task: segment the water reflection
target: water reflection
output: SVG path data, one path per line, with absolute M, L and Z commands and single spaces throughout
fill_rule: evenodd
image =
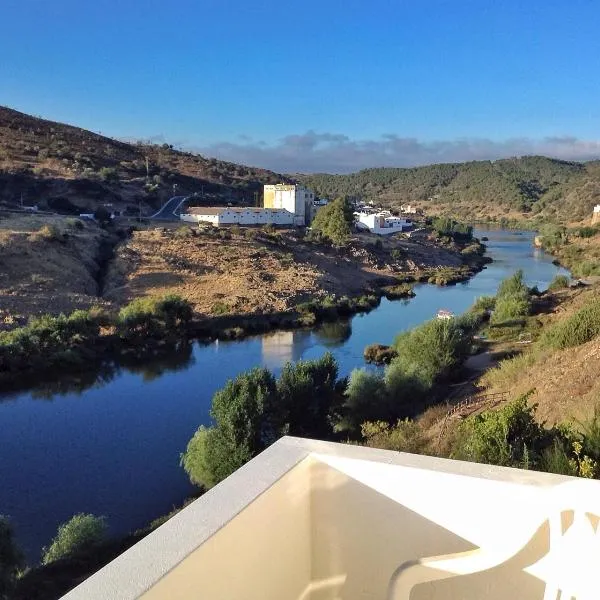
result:
M 337 322 L 324 323 L 314 331 L 315 338 L 324 346 L 328 348 L 337 347 L 349 340 L 352 334 L 352 328 L 350 320 L 335 321 Z
M 107 361 L 98 363 L 86 370 L 73 372 L 64 372 L 54 377 L 38 379 L 33 385 L 30 379 L 15 381 L 11 387 L 11 393 L 0 396 L 0 403 L 17 397 L 19 391 L 28 390 L 32 399 L 51 401 L 59 396 L 74 395 L 79 396 L 88 391 L 101 388 L 123 375 L 128 373 L 140 375 L 144 383 L 149 383 L 168 373 L 174 373 L 186 370 L 195 364 L 195 358 L 193 352 L 194 344 L 187 340 L 163 346 L 159 351 L 155 350 L 134 355 L 120 357 L 117 361 Z
M 264 366 L 272 370 L 279 368 L 281 364 L 290 361 L 296 361 L 300 359 L 303 353 L 311 343 L 311 336 L 310 331 L 304 330 L 296 330 L 294 331 L 282 331 L 276 332 L 262 336 L 261 340 L 262 354 L 262 361 Z

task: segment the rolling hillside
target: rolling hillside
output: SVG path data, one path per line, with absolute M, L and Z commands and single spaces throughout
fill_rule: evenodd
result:
M 66 212 L 92 211 L 99 204 L 110 203 L 119 208 L 137 214 L 140 201 L 145 212 L 153 211 L 167 198 L 177 194 L 199 193 L 198 203 L 224 202 L 254 204 L 256 192 L 262 193 L 263 184 L 288 180 L 284 177 L 267 170 L 250 168 L 177 150 L 166 144 L 127 143 L 106 137 L 83 129 L 30 116 L 8 108 L 0 107 L 0 205 L 12 205 L 20 203 L 22 194 L 24 204 Z
M 357 196 L 369 200 L 376 200 L 393 207 L 408 203 L 416 204 L 427 212 L 452 214 L 470 218 L 500 217 L 517 218 L 529 218 L 537 215 L 564 221 L 579 221 L 590 216 L 593 206 L 600 202 L 600 161 L 586 163 L 568 162 L 537 156 L 491 161 L 480 161 L 456 164 L 442 164 L 412 168 L 385 168 L 367 169 L 348 175 L 330 175 L 326 174 L 300 175 L 296 178 L 328 198 L 343 195 Z

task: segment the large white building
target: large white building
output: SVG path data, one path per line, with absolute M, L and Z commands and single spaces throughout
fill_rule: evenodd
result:
M 304 226 L 310 223 L 316 209 L 314 205 L 315 195 L 311 190 L 298 185 L 278 184 L 276 185 L 264 185 L 264 207 L 191 207 L 179 216 L 182 221 L 194 223 L 205 223 L 217 226 L 238 224 L 239 225 L 261 225 L 270 224 L 284 226 Z
M 413 223 L 408 219 L 394 216 L 388 211 L 375 212 L 355 212 L 356 225 L 358 229 L 368 230 L 373 233 L 381 235 L 388 235 L 402 231 L 411 227 Z
M 191 207 L 184 213 L 179 216 L 182 221 L 193 223 L 203 223 L 210 224 L 214 226 L 233 225 L 263 225 L 270 224 L 274 225 L 291 226 L 295 224 L 295 215 L 285 209 L 272 209 L 249 207 Z
M 309 189 L 299 185 L 293 184 L 264 185 L 264 207 L 274 209 L 285 209 L 295 215 L 294 225 L 308 225 L 311 217 L 311 210 L 315 197 L 314 193 Z

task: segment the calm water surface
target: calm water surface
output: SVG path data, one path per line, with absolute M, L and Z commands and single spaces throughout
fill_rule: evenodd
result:
M 389 302 L 385 300 L 371 313 L 309 331 L 279 332 L 240 341 L 190 345 L 165 361 L 96 373 L 22 393 L 0 396 L 0 514 L 11 516 L 19 541 L 30 561 L 37 561 L 41 547 L 49 543 L 59 524 L 80 511 L 106 516 L 112 533 L 121 534 L 142 526 L 181 502 L 193 490 L 179 464 L 179 455 L 198 426 L 209 422 L 210 397 L 230 378 L 251 367 L 263 364 L 277 372 L 285 361 L 320 357 L 328 349 L 337 358 L 342 374 L 348 374 L 354 367 L 363 366 L 363 348 L 373 342 L 390 343 L 398 332 L 432 318 L 440 307 L 459 313 L 467 309 L 479 295 L 493 295 L 500 281 L 518 269 L 524 270 L 528 284 L 544 289 L 557 273 L 567 273 L 551 264 L 551 258 L 532 246 L 532 232 L 481 231 L 476 234 L 489 236 L 488 253 L 495 261 L 467 283 L 445 288 L 419 284 L 414 300 Z

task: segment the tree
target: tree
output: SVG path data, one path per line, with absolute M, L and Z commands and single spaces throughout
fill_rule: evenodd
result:
M 337 382 L 338 366 L 332 355 L 328 353 L 320 359 L 286 364 L 278 381 L 265 368 L 256 368 L 228 381 L 213 397 L 211 412 L 215 425 L 210 428 L 200 427 L 188 444 L 186 450 L 181 456 L 181 464 L 194 484 L 209 488 L 224 479 L 282 436 L 288 434 L 327 438 L 332 432 L 332 422 L 337 415 L 345 381 Z
M 0 599 L 4 600 L 8 598 L 18 573 L 24 567 L 24 558 L 14 539 L 14 534 L 11 526 L 5 517 L 0 516 Z
M 105 207 L 99 206 L 94 213 L 94 217 L 96 221 L 103 225 L 109 223 L 111 220 L 111 213 Z
M 346 244 L 352 232 L 352 228 L 354 219 L 352 206 L 348 200 L 343 198 L 338 198 L 318 211 L 312 224 L 312 230 L 326 237 L 337 246 L 342 246 Z
M 224 479 L 277 439 L 281 434 L 275 379 L 269 371 L 263 368 L 256 368 L 228 381 L 223 389 L 218 391 L 213 397 L 211 414 L 216 426 L 208 429 L 201 427 L 195 434 L 181 458 L 181 463 L 193 483 L 209 488 Z
M 106 524 L 104 518 L 88 514 L 79 513 L 75 515 L 68 521 L 59 526 L 56 537 L 52 541 L 50 546 L 42 549 L 42 564 L 47 564 L 63 558 L 69 557 L 80 552 L 89 550 L 103 542 L 106 536 Z
M 317 360 L 290 362 L 286 363 L 277 382 L 277 389 L 279 396 L 280 413 L 278 419 L 280 423 L 285 422 L 285 428 L 289 434 L 306 437 L 324 438 L 330 435 L 332 431 L 332 421 L 341 401 L 343 388 L 339 389 L 337 385 L 338 367 L 333 355 L 328 352 L 321 358 Z
M 351 373 L 345 393 L 345 400 L 343 408 L 343 417 L 336 429 L 348 431 L 353 434 L 359 433 L 362 424 L 367 421 L 389 420 L 390 416 L 388 397 L 384 379 L 377 373 L 370 372 L 363 369 L 354 369 Z

